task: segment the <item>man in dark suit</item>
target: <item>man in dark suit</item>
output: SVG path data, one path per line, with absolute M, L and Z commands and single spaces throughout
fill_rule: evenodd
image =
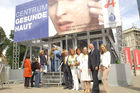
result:
M 72 76 L 70 66 L 68 64 L 68 59 L 69 55 L 68 57 L 68 51 L 66 50 L 64 50 L 63 54 L 64 52 L 64 56 L 62 60 L 63 64 L 62 66 L 62 70 L 64 73 L 65 84 L 65 88 L 63 89 L 72 89 Z
M 99 84 L 98 77 L 98 73 L 100 62 L 100 53 L 98 49 L 95 49 L 93 44 L 89 44 L 89 49 L 91 50 L 89 54 L 88 62 L 88 66 L 89 72 L 92 72 L 93 82 L 94 82 L 92 90 L 92 93 L 99 93 L 100 92 L 99 89 Z

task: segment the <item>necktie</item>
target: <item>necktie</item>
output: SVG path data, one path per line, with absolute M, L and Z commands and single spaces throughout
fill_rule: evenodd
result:
M 66 56 L 65 59 L 65 63 L 66 65 L 67 58 Z
M 90 55 L 92 55 L 93 51 L 92 49 Z

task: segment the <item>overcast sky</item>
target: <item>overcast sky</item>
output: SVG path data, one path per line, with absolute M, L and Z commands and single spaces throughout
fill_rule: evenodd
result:
M 15 6 L 26 2 L 30 1 L 32 0 L 0 0 L 0 25 L 4 30 L 5 31 L 7 36 L 9 36 L 10 32 L 10 30 L 13 30 L 14 28 L 15 11 Z M 140 22 L 138 12 L 137 4 L 136 0 L 120 0 L 120 9 L 121 17 L 123 25 L 123 30 L 127 29 L 131 27 L 133 26 L 131 25 L 135 25 L 135 26 L 140 28 Z
M 10 31 L 13 30 L 14 30 L 14 26 L 15 14 L 15 9 L 16 5 L 18 5 L 32 0 L 0 0 L 0 25 L 4 30 L 5 31 L 7 36 L 9 37 Z

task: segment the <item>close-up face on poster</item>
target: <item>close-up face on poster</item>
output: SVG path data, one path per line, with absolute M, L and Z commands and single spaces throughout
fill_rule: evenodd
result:
M 21 41 L 36 39 L 40 38 L 49 37 L 57 35 L 63 35 L 81 32 L 84 31 L 94 31 L 94 30 L 120 26 L 121 25 L 119 7 L 119 0 L 35 0 L 16 6 L 15 26 L 15 38 L 14 40 L 18 42 Z M 22 38 L 20 35 L 18 34 L 22 34 Z M 32 37 L 30 36 L 28 35 L 32 35 Z
M 89 31 L 97 29 L 105 28 L 110 27 L 115 27 L 120 25 L 120 21 L 119 6 L 119 0 L 49 0 L 49 15 L 52 21 L 57 32 L 57 35 L 60 35 L 73 33 L 85 31 Z

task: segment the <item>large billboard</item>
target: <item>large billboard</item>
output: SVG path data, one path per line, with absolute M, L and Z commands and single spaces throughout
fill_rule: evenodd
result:
M 68 34 L 78 32 L 85 31 L 89 31 L 97 29 L 104 28 L 120 26 L 121 24 L 120 17 L 119 4 L 119 0 L 49 0 L 49 16 L 50 16 L 52 21 L 54 25 L 58 35 Z
M 92 31 L 92 30 L 105 28 L 112 27 L 116 27 L 121 25 L 120 17 L 119 4 L 119 0 L 33 0 L 33 1 L 20 5 L 19 4 L 16 8 L 15 28 L 15 42 L 19 42 L 27 40 L 31 40 L 41 38 L 53 36 L 58 35 L 62 35 L 80 32 L 85 31 Z M 48 12 L 49 9 L 49 14 Z M 47 19 L 49 18 L 50 20 Z M 49 25 L 48 23 L 49 20 Z
M 35 0 L 28 2 L 21 5 L 16 6 L 15 21 L 15 27 L 14 40 L 15 42 L 19 42 L 29 40 L 37 39 L 47 37 L 49 36 L 48 29 L 48 5 L 49 7 L 48 2 L 48 0 Z

